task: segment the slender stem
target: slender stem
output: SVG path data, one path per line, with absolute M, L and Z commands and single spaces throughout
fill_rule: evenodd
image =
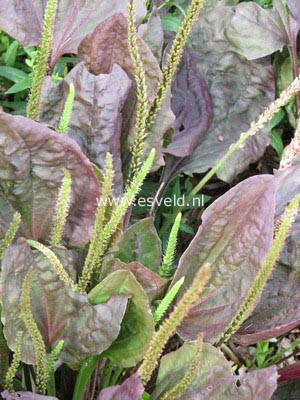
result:
M 114 373 L 113 377 L 112 377 L 110 382 L 111 386 L 117 385 L 116 384 L 118 381 L 120 377 L 123 372 L 123 368 L 117 368 L 115 372 Z
M 91 399 L 94 399 L 95 398 L 95 394 L 97 382 L 97 380 L 99 373 L 100 359 L 97 364 L 96 369 L 94 373 L 93 382 L 91 397 Z
M 293 79 L 295 79 L 298 77 L 299 73 L 298 63 L 297 46 L 297 37 L 296 35 L 293 39 L 291 47 L 292 60 L 293 66 Z M 299 93 L 296 97 L 296 112 L 297 118 L 299 115 L 299 110 L 300 100 Z
M 106 363 L 103 368 L 103 371 L 101 385 L 102 389 L 106 388 L 109 386 L 112 373 L 114 367 L 113 363 L 109 360 L 107 360 Z
M 51 369 L 51 371 L 49 371 L 49 379 L 47 389 L 47 395 L 55 397 L 56 395 L 56 388 L 55 377 L 55 373 L 54 369 Z

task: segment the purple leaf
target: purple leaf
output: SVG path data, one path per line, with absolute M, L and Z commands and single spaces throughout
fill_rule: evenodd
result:
M 139 400 L 140 396 L 144 393 L 144 388 L 139 378 L 137 373 L 136 373 L 126 380 L 120 385 L 112 387 L 102 390 L 96 400 L 115 400 L 119 399 L 126 400 Z
M 207 82 L 212 98 L 214 109 L 214 118 L 209 131 L 205 136 L 201 143 L 197 146 L 192 155 L 183 160 L 176 172 L 181 173 L 202 173 L 213 167 L 225 154 L 231 145 L 239 139 L 241 132 L 245 132 L 249 129 L 251 124 L 258 116 L 274 99 L 275 90 L 273 69 L 268 59 L 249 62 L 243 57 L 237 54 L 224 36 L 224 30 L 234 15 L 234 7 L 227 7 L 218 7 L 201 15 L 193 30 L 190 38 L 194 52 L 198 54 L 197 68 L 200 74 Z M 270 142 L 270 130 L 266 127 L 256 135 L 248 139 L 243 148 L 236 151 L 217 173 L 218 177 L 223 180 L 229 182 L 238 174 L 247 168 L 252 162 L 256 162 L 264 153 L 266 148 Z
M 279 218 L 283 213 L 285 208 L 289 203 L 300 191 L 300 165 L 298 164 L 277 173 L 276 178 L 278 181 L 278 189 L 276 203 L 276 217 Z M 280 255 L 280 262 L 291 267 L 294 270 L 300 271 L 300 245 L 299 241 L 300 221 L 299 215 L 297 216 L 288 236 L 284 247 Z
M 146 24 L 141 25 L 139 28 L 138 33 L 141 38 L 149 47 L 159 64 L 161 62 L 162 52 L 164 44 L 164 30 L 163 32 L 161 17 L 157 11 L 153 11 L 149 19 Z
M 47 77 L 44 82 L 41 99 L 39 119 L 53 126 L 58 127 L 66 99 L 68 95 L 70 84 L 73 83 L 75 88 L 75 99 L 73 104 L 72 117 L 69 126 L 68 135 L 77 142 L 86 156 L 99 167 L 104 174 L 106 153 L 109 152 L 113 155 L 115 175 L 114 186 L 114 191 L 115 195 L 120 196 L 123 189 L 123 180 L 121 160 L 121 151 L 120 147 L 122 118 L 121 113 L 131 85 L 131 82 L 124 71 L 119 66 L 114 65 L 110 73 L 97 75 L 91 74 L 86 68 L 83 63 L 79 63 L 59 84 L 54 83 L 51 77 Z
M 300 21 L 300 2 L 297 0 L 287 0 L 287 4 L 290 11 L 293 17 L 296 21 Z
M 51 65 L 53 66 L 60 56 L 67 53 L 76 53 L 78 45 L 85 36 L 94 29 L 97 24 L 110 16 L 117 11 L 126 12 L 127 8 L 127 0 L 66 0 L 58 2 L 58 9 L 55 20 L 54 27 L 54 35 L 52 49 Z M 2 0 L 0 6 L 0 27 L 11 36 L 18 40 L 24 46 L 29 46 L 38 45 L 40 40 L 46 0 Z M 145 0 L 138 0 L 136 8 L 138 19 L 141 20 L 146 13 Z
M 44 125 L 20 116 L 14 116 L 1 112 L 0 117 L 0 203 L 5 205 L 0 211 L 1 226 L 8 222 L 5 214 L 13 209 L 19 211 L 22 216 L 22 225 L 25 237 L 37 240 L 47 240 L 52 226 L 52 217 L 57 201 L 57 196 L 63 177 L 63 169 L 67 169 L 71 175 L 72 181 L 72 194 L 70 211 L 65 228 L 65 238 L 71 246 L 84 246 L 91 236 L 97 203 L 100 193 L 99 185 L 91 164 L 74 141 L 65 135 L 58 134 Z
M 6 400 L 15 400 L 19 399 L 24 400 L 58 400 L 56 397 L 39 395 L 31 392 L 18 392 L 10 393 L 7 391 L 5 391 L 1 393 L 2 398 Z
M 298 361 L 297 363 L 291 364 L 279 369 L 278 372 L 280 376 L 279 375 L 278 383 L 279 383 L 292 380 L 294 379 L 298 379 L 300 384 L 300 364 Z
M 250 178 L 242 182 L 215 201 L 202 215 L 202 224 L 190 245 L 181 258 L 174 279 L 174 283 L 185 275 L 185 281 L 180 293 L 181 294 L 190 286 L 195 276 L 203 264 L 211 263 L 211 277 L 207 287 L 203 294 L 190 311 L 177 331 L 184 339 L 196 339 L 199 332 L 203 332 L 206 340 L 215 341 L 219 338 L 232 319 L 246 295 L 256 275 L 272 244 L 273 234 L 273 224 L 276 188 L 276 181 L 272 175 L 262 175 Z
M 98 355 L 111 346 L 112 342 L 118 337 L 122 320 L 126 311 L 128 296 L 124 295 L 112 296 L 106 304 L 92 306 L 88 301 L 87 295 L 73 291 L 62 282 L 48 260 L 40 252 L 32 251 L 22 238 L 16 244 L 9 247 L 2 261 L 1 290 L 2 313 L 4 328 L 4 332 L 8 345 L 12 350 L 15 346 L 16 336 L 19 331 L 23 331 L 21 350 L 21 358 L 23 362 L 30 364 L 35 362 L 33 344 L 25 326 L 21 315 L 20 304 L 21 289 L 24 278 L 29 268 L 33 265 L 34 277 L 31 287 L 31 307 L 34 318 L 42 335 L 48 351 L 54 347 L 60 340 L 64 340 L 64 346 L 59 356 L 60 360 L 75 369 L 80 367 L 82 362 L 89 356 Z M 72 272 L 72 266 L 66 250 L 61 247 L 53 249 L 70 276 Z
M 238 332 L 233 337 L 234 341 L 244 345 L 248 345 L 282 335 L 299 325 L 300 319 L 300 296 L 299 292 L 300 278 L 299 272 L 293 271 L 288 267 L 278 264 L 273 272 L 262 294 L 260 301 L 249 318 L 244 323 Z
M 298 379 L 292 379 L 294 380 L 284 382 L 278 385 L 278 387 L 273 396 L 271 400 L 298 400 L 300 397 L 300 380 Z
M 247 400 L 269 400 L 276 388 L 277 384 L 277 375 L 275 366 L 265 369 L 255 371 L 239 375 L 232 375 L 231 369 L 230 365 L 223 355 L 220 350 L 204 342 L 199 370 L 194 380 L 183 394 L 177 400 Z M 195 343 L 186 343 L 178 350 L 162 357 L 158 374 L 156 388 L 148 400 L 154 400 L 162 398 L 164 393 L 176 386 L 187 372 L 195 354 Z
M 93 32 L 83 40 L 78 49 L 78 56 L 79 60 L 84 61 L 90 72 L 96 75 L 106 73 L 110 73 L 114 64 L 118 64 L 127 74 L 133 83 L 132 87 L 123 111 L 122 157 L 125 164 L 130 154 L 130 147 L 133 142 L 134 114 L 136 102 L 136 86 L 134 76 L 134 67 L 129 53 L 127 35 L 128 28 L 125 16 L 121 13 L 117 13 L 98 25 Z M 168 97 L 165 102 L 156 123 L 152 128 L 145 143 L 145 157 L 152 147 L 156 149 L 156 160 L 152 169 L 157 169 L 164 163 L 162 153 L 163 137 L 166 131 L 172 126 L 174 119 L 170 106 L 170 98 Z M 156 89 L 162 74 L 158 63 L 151 51 L 144 41 L 139 38 L 138 43 L 141 58 L 143 63 L 148 89 L 148 99 L 151 103 L 154 99 Z
M 288 24 L 288 16 L 284 9 L 284 6 L 281 0 L 274 0 L 274 9 L 265 9 L 253 2 L 239 4 L 235 8 L 235 14 L 226 30 L 226 36 L 236 51 L 243 55 L 249 60 L 254 60 L 271 54 L 289 44 L 289 33 L 285 29 Z M 260 40 L 263 36 L 264 40 Z
M 291 229 L 279 258 L 280 263 L 277 265 L 264 290 L 260 301 L 249 318 L 245 322 L 234 338 L 238 342 L 248 345 L 282 335 L 298 325 L 300 321 L 300 297 L 298 288 L 300 283 L 300 247 L 299 243 L 300 223 L 300 219 L 298 216 Z M 280 217 L 288 204 L 300 190 L 300 166 L 299 164 L 276 173 L 276 178 L 278 185 L 276 200 L 276 219 Z
M 186 157 L 190 155 L 201 141 L 208 130 L 211 124 L 213 117 L 213 109 L 212 100 L 204 78 L 200 75 L 196 65 L 196 55 L 186 49 L 172 86 L 172 98 L 171 102 L 173 111 L 176 117 L 175 123 L 173 128 L 174 130 L 171 143 L 164 152 L 179 157 Z
M 300 28 L 300 9 L 298 0 L 289 0 L 287 2 L 291 15 L 288 14 L 285 4 L 280 0 L 273 0 L 273 9 L 264 9 L 254 2 L 242 3 L 236 6 L 235 10 L 235 14 L 226 30 L 226 36 L 236 51 L 245 56 L 248 60 L 252 60 L 266 56 L 271 54 L 278 50 L 282 50 L 283 46 L 288 45 L 294 46 L 296 38 Z M 264 36 L 264 40 L 260 39 Z

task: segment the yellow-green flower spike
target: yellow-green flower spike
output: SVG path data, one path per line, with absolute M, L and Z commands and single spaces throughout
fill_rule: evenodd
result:
M 31 308 L 31 300 L 30 295 L 31 285 L 33 277 L 33 268 L 31 267 L 28 271 L 23 282 L 21 294 L 21 305 L 22 317 L 26 327 L 32 339 L 35 351 L 36 365 L 36 383 L 39 393 L 44 394 L 46 393 L 47 386 L 49 377 L 48 370 L 46 348 L 42 336 L 34 319 Z
M 10 225 L 8 230 L 5 235 L 5 237 L 1 240 L 0 245 L 0 262 L 3 257 L 4 253 L 13 241 L 19 228 L 21 220 L 21 215 L 17 212 L 13 215 L 13 219 Z
M 177 281 L 160 303 L 154 314 L 154 319 L 155 325 L 158 325 L 161 320 L 178 293 L 184 282 L 185 278 L 183 276 L 178 282 Z
M 101 198 L 99 200 L 93 232 L 88 252 L 83 269 L 82 275 L 78 285 L 80 291 L 84 291 L 86 287 L 89 283 L 92 277 L 93 273 L 100 264 L 102 255 L 102 249 L 100 245 L 104 227 L 106 220 L 106 211 L 109 204 L 109 198 L 112 192 L 114 174 L 113 161 L 111 153 L 107 153 L 106 158 L 106 170 L 102 185 L 102 189 Z
M 281 223 L 278 226 L 273 245 L 266 259 L 263 263 L 247 295 L 236 314 L 222 336 L 218 344 L 219 345 L 229 340 L 231 336 L 235 333 L 250 314 L 257 302 L 275 266 L 291 227 L 299 210 L 300 195 L 297 195 L 287 207 L 281 219 Z
M 182 215 L 183 214 L 179 213 L 176 218 L 172 227 L 166 251 L 160 271 L 160 276 L 166 279 L 167 279 L 171 276 L 170 272 L 170 268 L 174 260 L 175 250 L 176 250 L 177 238 L 180 226 Z
M 159 329 L 154 335 L 151 341 L 148 349 L 140 368 L 138 369 L 138 373 L 144 386 L 148 383 L 151 378 L 152 374 L 156 367 L 159 359 L 168 341 L 175 333 L 177 328 L 181 323 L 193 304 L 197 300 L 204 290 L 209 279 L 211 266 L 210 264 L 206 264 L 201 267 L 192 284 L 179 301 L 177 305 L 167 319 L 162 324 Z
M 65 227 L 66 220 L 69 212 L 71 195 L 71 188 L 72 182 L 70 174 L 65 168 L 64 171 L 64 177 L 59 191 L 58 198 L 53 220 L 53 224 L 50 243 L 53 246 L 60 245 L 62 240 L 64 227 Z
M 15 345 L 15 349 L 12 362 L 7 372 L 5 377 L 4 384 L 6 390 L 11 393 L 15 391 L 14 390 L 13 382 L 16 374 L 21 362 L 21 343 L 23 332 L 18 332 Z
M 49 375 L 51 374 L 54 369 L 54 364 L 56 359 L 62 350 L 62 349 L 64 345 L 64 340 L 60 340 L 53 350 L 51 352 L 48 361 L 48 367 Z
M 51 50 L 53 35 L 54 24 L 55 16 L 57 8 L 57 0 L 48 0 L 46 7 L 44 18 L 43 28 L 41 42 L 39 47 L 36 53 L 34 66 L 33 69 L 33 77 L 30 95 L 27 110 L 27 114 L 28 118 L 35 119 L 37 118 L 39 103 L 40 103 L 41 87 L 42 89 L 43 80 L 47 73 L 49 66 L 49 61 Z
M 184 49 L 185 45 L 193 27 L 199 16 L 200 11 L 203 7 L 205 3 L 205 0 L 192 0 L 185 17 L 183 22 L 179 29 L 174 41 L 168 57 L 167 62 L 163 70 L 163 76 L 161 81 L 158 86 L 155 98 L 149 117 L 147 121 L 147 129 L 153 124 L 166 96 L 167 92 L 171 85 L 172 79 L 177 68 L 180 62 Z
M 132 157 L 128 172 L 127 185 L 130 183 L 134 175 L 138 170 L 141 164 L 144 148 L 144 143 L 147 136 L 146 125 L 149 110 L 148 109 L 148 93 L 144 67 L 139 52 L 137 41 L 136 16 L 135 13 L 135 0 L 129 0 L 127 17 L 128 23 L 128 42 L 129 52 L 134 66 L 136 86 L 137 86 L 137 100 L 134 136 L 134 141 L 132 151 Z
M 55 270 L 58 276 L 67 286 L 71 287 L 73 291 L 78 291 L 78 288 L 76 284 L 71 278 L 68 274 L 59 260 L 52 250 L 48 248 L 44 245 L 36 241 L 32 240 L 27 240 L 27 244 L 32 247 L 40 251 L 50 262 L 52 266 Z
M 203 335 L 201 333 L 197 340 L 196 345 L 195 354 L 189 369 L 185 375 L 179 383 L 172 389 L 165 394 L 162 398 L 162 400 L 175 400 L 179 398 L 187 389 L 191 384 L 195 378 L 198 372 L 200 366 L 202 350 L 203 339 Z
M 151 169 L 155 156 L 155 151 L 156 150 L 152 149 L 147 159 L 142 166 L 138 172 L 134 177 L 132 182 L 125 193 L 112 214 L 109 220 L 105 225 L 98 243 L 97 242 L 98 250 L 96 259 L 100 261 L 98 265 L 94 266 L 92 263 L 86 265 L 86 273 L 85 270 L 80 280 L 78 285 L 81 291 L 89 280 L 88 278 L 92 276 L 94 272 L 94 267 L 98 268 L 100 272 L 102 258 L 105 253 L 109 244 L 110 239 L 116 231 L 124 216 L 127 210 L 132 204 L 136 196 L 140 190 L 143 183 L 147 175 Z
M 74 100 L 75 98 L 75 88 L 73 83 L 71 83 L 69 89 L 69 93 L 66 101 L 58 130 L 59 133 L 65 133 L 68 131 L 69 125 L 71 118 Z

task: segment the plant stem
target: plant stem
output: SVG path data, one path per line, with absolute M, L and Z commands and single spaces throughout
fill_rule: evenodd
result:
M 56 389 L 55 376 L 55 372 L 53 368 L 50 372 L 49 370 L 49 379 L 47 389 L 47 394 L 50 396 L 56 396 Z
M 123 368 L 117 368 L 115 372 L 114 373 L 113 377 L 111 378 L 110 385 L 112 386 L 117 385 L 115 384 L 119 381 L 118 380 L 123 372 Z
M 113 363 L 109 360 L 107 360 L 105 366 L 104 364 L 103 370 L 101 384 L 102 389 L 106 388 L 109 386 L 112 373 L 114 367 Z
M 94 373 L 93 383 L 91 395 L 91 399 L 94 399 L 95 398 L 95 394 L 97 382 L 97 379 L 99 374 L 99 370 L 100 362 L 98 361 L 95 372 Z
M 298 77 L 299 73 L 298 63 L 297 46 L 297 36 L 295 36 L 292 41 L 291 49 L 293 68 L 293 79 L 295 79 Z M 299 103 L 300 103 L 299 99 L 299 95 L 297 95 L 296 98 L 296 119 L 299 115 Z

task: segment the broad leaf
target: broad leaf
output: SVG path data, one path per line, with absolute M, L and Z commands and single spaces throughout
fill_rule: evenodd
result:
M 127 264 L 137 261 L 154 272 L 158 273 L 162 258 L 161 243 L 155 227 L 153 223 L 153 218 L 151 217 L 139 221 L 127 229 L 123 236 L 118 244 L 119 249 L 114 253 L 114 257 Z
M 209 131 L 205 136 L 201 143 L 197 146 L 192 155 L 183 160 L 176 172 L 196 173 L 202 173 L 213 167 L 224 155 L 228 151 L 229 147 L 239 139 L 241 132 L 247 131 L 252 123 L 258 116 L 274 99 L 274 79 L 272 67 L 268 59 L 264 59 L 257 61 L 247 61 L 244 57 L 237 54 L 224 36 L 224 30 L 234 16 L 234 9 L 230 7 L 218 7 L 201 15 L 192 32 L 191 39 L 193 51 L 198 54 L 197 68 L 200 75 L 204 77 L 208 85 L 211 94 L 214 107 L 214 119 Z M 243 148 L 239 149 L 223 166 L 217 173 L 219 178 L 228 182 L 263 155 L 270 141 L 271 137 L 270 130 L 266 127 L 255 136 L 248 139 Z
M 107 301 L 111 295 L 126 295 L 129 297 L 127 311 L 121 326 L 120 334 L 111 347 L 102 354 L 112 360 L 114 364 L 124 368 L 133 367 L 142 359 L 147 349 L 154 332 L 154 326 L 153 317 L 149 305 L 147 296 L 142 287 L 131 272 L 124 270 L 120 270 L 111 274 L 92 289 L 88 296 L 90 303 L 94 305 L 101 304 Z
M 300 382 L 299 378 L 297 379 L 296 379 L 284 382 L 278 385 L 278 387 L 271 399 L 272 400 L 298 400 L 300 397 Z
M 300 363 L 298 362 L 293 363 L 295 364 L 290 364 L 283 367 L 278 370 L 279 376 L 278 382 L 281 383 L 286 381 L 290 381 L 296 379 L 300 379 Z
M 254 2 L 242 3 L 236 6 L 235 10 L 235 14 L 226 30 L 226 36 L 236 51 L 248 58 L 247 59 L 252 60 L 266 56 L 271 54 L 278 50 L 282 50 L 283 46 L 289 44 L 289 38 L 285 28 L 288 24 L 288 16 L 284 9 L 283 1 L 279 0 L 274 0 L 274 9 L 264 9 Z M 260 40 L 263 36 L 264 40 Z M 284 20 L 281 19 L 283 15 Z
M 247 59 L 252 60 L 266 56 L 271 54 L 278 50 L 282 50 L 283 46 L 293 44 L 300 28 L 300 16 L 299 1 L 292 0 L 287 2 L 292 15 L 288 15 L 284 2 L 281 0 L 273 0 L 273 9 L 265 9 L 253 2 L 239 4 L 235 9 L 235 15 L 232 19 L 230 24 L 226 30 L 226 36 L 236 51 L 248 58 Z M 263 36 L 264 40 L 260 40 Z
M 35 362 L 33 345 L 31 339 L 22 319 L 20 304 L 21 289 L 24 278 L 31 265 L 34 269 L 34 277 L 31 288 L 31 303 L 32 313 L 45 342 L 48 352 L 61 340 L 64 340 L 64 345 L 59 358 L 73 368 L 79 368 L 81 364 L 87 357 L 100 354 L 107 349 L 118 336 L 120 331 L 120 325 L 126 310 L 128 296 L 113 296 L 104 304 L 93 306 L 88 302 L 87 295 L 74 292 L 61 281 L 50 263 L 39 252 L 33 251 L 24 243 L 24 239 L 19 239 L 18 243 L 9 247 L 2 261 L 1 288 L 2 316 L 4 328 L 4 333 L 10 348 L 14 349 L 17 333 L 23 331 L 21 350 L 22 361 L 31 364 Z M 63 248 L 57 248 L 56 255 L 70 274 L 70 268 L 68 254 Z
M 277 384 L 277 380 L 276 367 L 256 371 L 239 375 L 232 375 L 230 364 L 219 350 L 207 343 L 204 343 L 203 347 L 199 371 L 191 384 L 183 394 L 177 400 L 225 400 L 229 399 L 234 400 L 269 400 L 276 388 Z M 176 386 L 187 372 L 195 354 L 195 343 L 186 343 L 178 350 L 168 354 L 163 357 L 160 364 L 157 380 L 157 387 L 148 400 L 153 400 L 160 399 L 164 393 Z
M 299 325 L 300 319 L 300 296 L 299 291 L 300 279 L 300 275 L 299 271 L 292 271 L 289 267 L 281 265 L 277 265 L 270 278 L 262 294 L 260 301 L 249 318 L 245 322 L 233 339 L 237 342 L 246 345 L 257 343 L 260 341 L 265 340 L 282 335 Z
M 136 102 L 136 88 L 134 76 L 134 67 L 128 50 L 127 29 L 127 20 L 123 14 L 117 13 L 98 25 L 95 30 L 84 39 L 80 45 L 78 51 L 78 56 L 79 60 L 84 61 L 91 73 L 96 74 L 110 73 L 114 64 L 118 64 L 127 74 L 133 82 L 133 85 L 123 111 L 123 139 L 122 154 L 125 164 L 130 154 L 130 147 L 133 142 L 134 113 Z M 167 98 L 160 114 L 157 122 L 151 130 L 145 143 L 145 154 L 148 154 L 151 148 L 156 148 L 156 160 L 154 163 L 153 170 L 163 165 L 162 148 L 163 134 L 173 125 L 174 117 L 170 107 L 170 98 Z M 143 63 L 148 89 L 148 99 L 150 103 L 154 100 L 155 91 L 162 74 L 158 63 L 148 46 L 142 39 L 138 39 L 138 44 L 141 58 Z
M 13 116 L 0 112 L 0 204 L 4 206 L 0 210 L 1 230 L 7 225 L 7 221 L 13 218 L 6 213 L 12 213 L 13 209 L 21 213 L 23 222 L 22 226 L 25 236 L 37 240 L 47 240 L 52 226 L 52 216 L 56 205 L 58 192 L 63 178 L 63 170 L 68 169 L 72 179 L 72 193 L 70 210 L 65 230 L 65 238 L 71 246 L 84 246 L 91 236 L 97 204 L 97 200 L 100 194 L 99 185 L 91 164 L 74 141 L 63 135 L 58 134 L 41 124 L 20 116 Z
M 177 331 L 186 339 L 196 339 L 199 332 L 203 332 L 206 339 L 213 342 L 219 338 L 232 319 L 246 295 L 256 275 L 272 244 L 273 232 L 273 224 L 276 188 L 276 181 L 272 175 L 262 175 L 250 178 L 242 182 L 215 201 L 202 215 L 202 224 L 190 245 L 181 258 L 173 283 L 185 275 L 185 281 L 181 290 L 181 294 L 190 286 L 197 273 L 203 264 L 207 263 L 211 264 L 211 278 L 205 291 L 192 308 Z
M 18 399 L 23 400 L 58 400 L 56 397 L 39 395 L 31 392 L 18 392 L 10 393 L 7 391 L 5 391 L 1 393 L 2 398 L 6 400 L 14 400 Z
M 121 159 L 121 150 L 120 148 L 122 119 L 121 114 L 124 104 L 131 86 L 131 82 L 124 71 L 116 65 L 113 66 L 111 73 L 96 75 L 90 73 L 86 68 L 83 63 L 79 63 L 59 84 L 54 83 L 50 77 L 47 77 L 44 82 L 40 107 L 39 119 L 53 126 L 58 127 L 70 86 L 73 82 L 75 89 L 75 98 L 72 111 L 72 117 L 69 126 L 68 135 L 77 142 L 86 156 L 104 172 L 106 153 L 109 152 L 113 155 L 115 173 L 114 190 L 115 195 L 121 196 L 122 191 L 123 181 Z
M 107 257 L 103 264 L 104 272 L 102 275 L 103 277 L 115 271 L 119 270 L 123 270 L 130 271 L 134 275 L 136 279 L 142 287 L 145 293 L 147 294 L 150 305 L 156 300 L 161 299 L 169 283 L 170 282 L 162 278 L 156 273 L 145 267 L 137 261 L 132 262 L 128 264 L 122 262 L 118 259 Z
M 283 213 L 285 208 L 289 203 L 300 191 L 300 165 L 298 164 L 277 173 L 276 178 L 278 181 L 278 190 L 276 202 L 276 217 L 279 218 Z M 285 245 L 280 255 L 280 261 L 295 270 L 300 271 L 300 245 L 299 241 L 300 223 L 300 219 L 298 215 L 295 221 L 286 240 Z
M 213 117 L 213 109 L 212 100 L 206 82 L 199 72 L 196 65 L 196 55 L 186 49 L 172 86 L 172 109 L 176 117 L 173 128 L 174 132 L 172 137 L 172 141 L 165 151 L 167 153 L 179 157 L 186 157 L 190 155 L 198 144 L 200 143 L 210 127 Z
M 153 11 L 148 21 L 144 24 L 139 27 L 138 33 L 141 38 L 149 47 L 159 64 L 161 62 L 162 52 L 164 44 L 164 31 L 163 31 L 161 18 L 157 11 Z
M 121 385 L 112 387 L 102 390 L 96 400 L 114 400 L 118 399 L 127 400 L 138 400 L 143 393 L 144 392 L 144 388 L 139 378 L 137 373 L 125 380 Z
M 250 344 L 254 343 L 284 334 L 299 324 L 300 320 L 300 298 L 299 294 L 300 274 L 300 248 L 299 243 L 300 221 L 298 216 L 291 229 L 279 258 L 280 262 L 276 267 L 269 280 L 264 290 L 260 301 L 249 318 L 245 322 L 234 338 L 237 341 L 244 344 Z M 300 190 L 300 165 L 298 164 L 282 171 L 276 174 L 278 185 L 276 200 L 276 219 L 280 217 L 289 203 Z
M 287 0 L 287 4 L 290 11 L 292 15 L 295 20 L 300 21 L 300 4 L 298 0 Z
M 67 53 L 76 53 L 78 45 L 85 36 L 92 31 L 99 22 L 109 17 L 114 13 L 118 11 L 126 12 L 127 8 L 127 0 L 113 0 L 109 1 L 105 0 L 59 0 L 57 12 L 54 25 L 54 35 L 52 49 L 51 65 L 53 66 L 60 56 Z M 46 0 L 26 0 L 25 2 L 21 0 L 2 0 L 0 6 L 0 28 L 19 41 L 24 46 L 29 46 L 38 45 L 40 40 L 44 13 L 46 5 Z M 138 19 L 141 20 L 146 13 L 145 0 L 137 0 L 136 5 Z

